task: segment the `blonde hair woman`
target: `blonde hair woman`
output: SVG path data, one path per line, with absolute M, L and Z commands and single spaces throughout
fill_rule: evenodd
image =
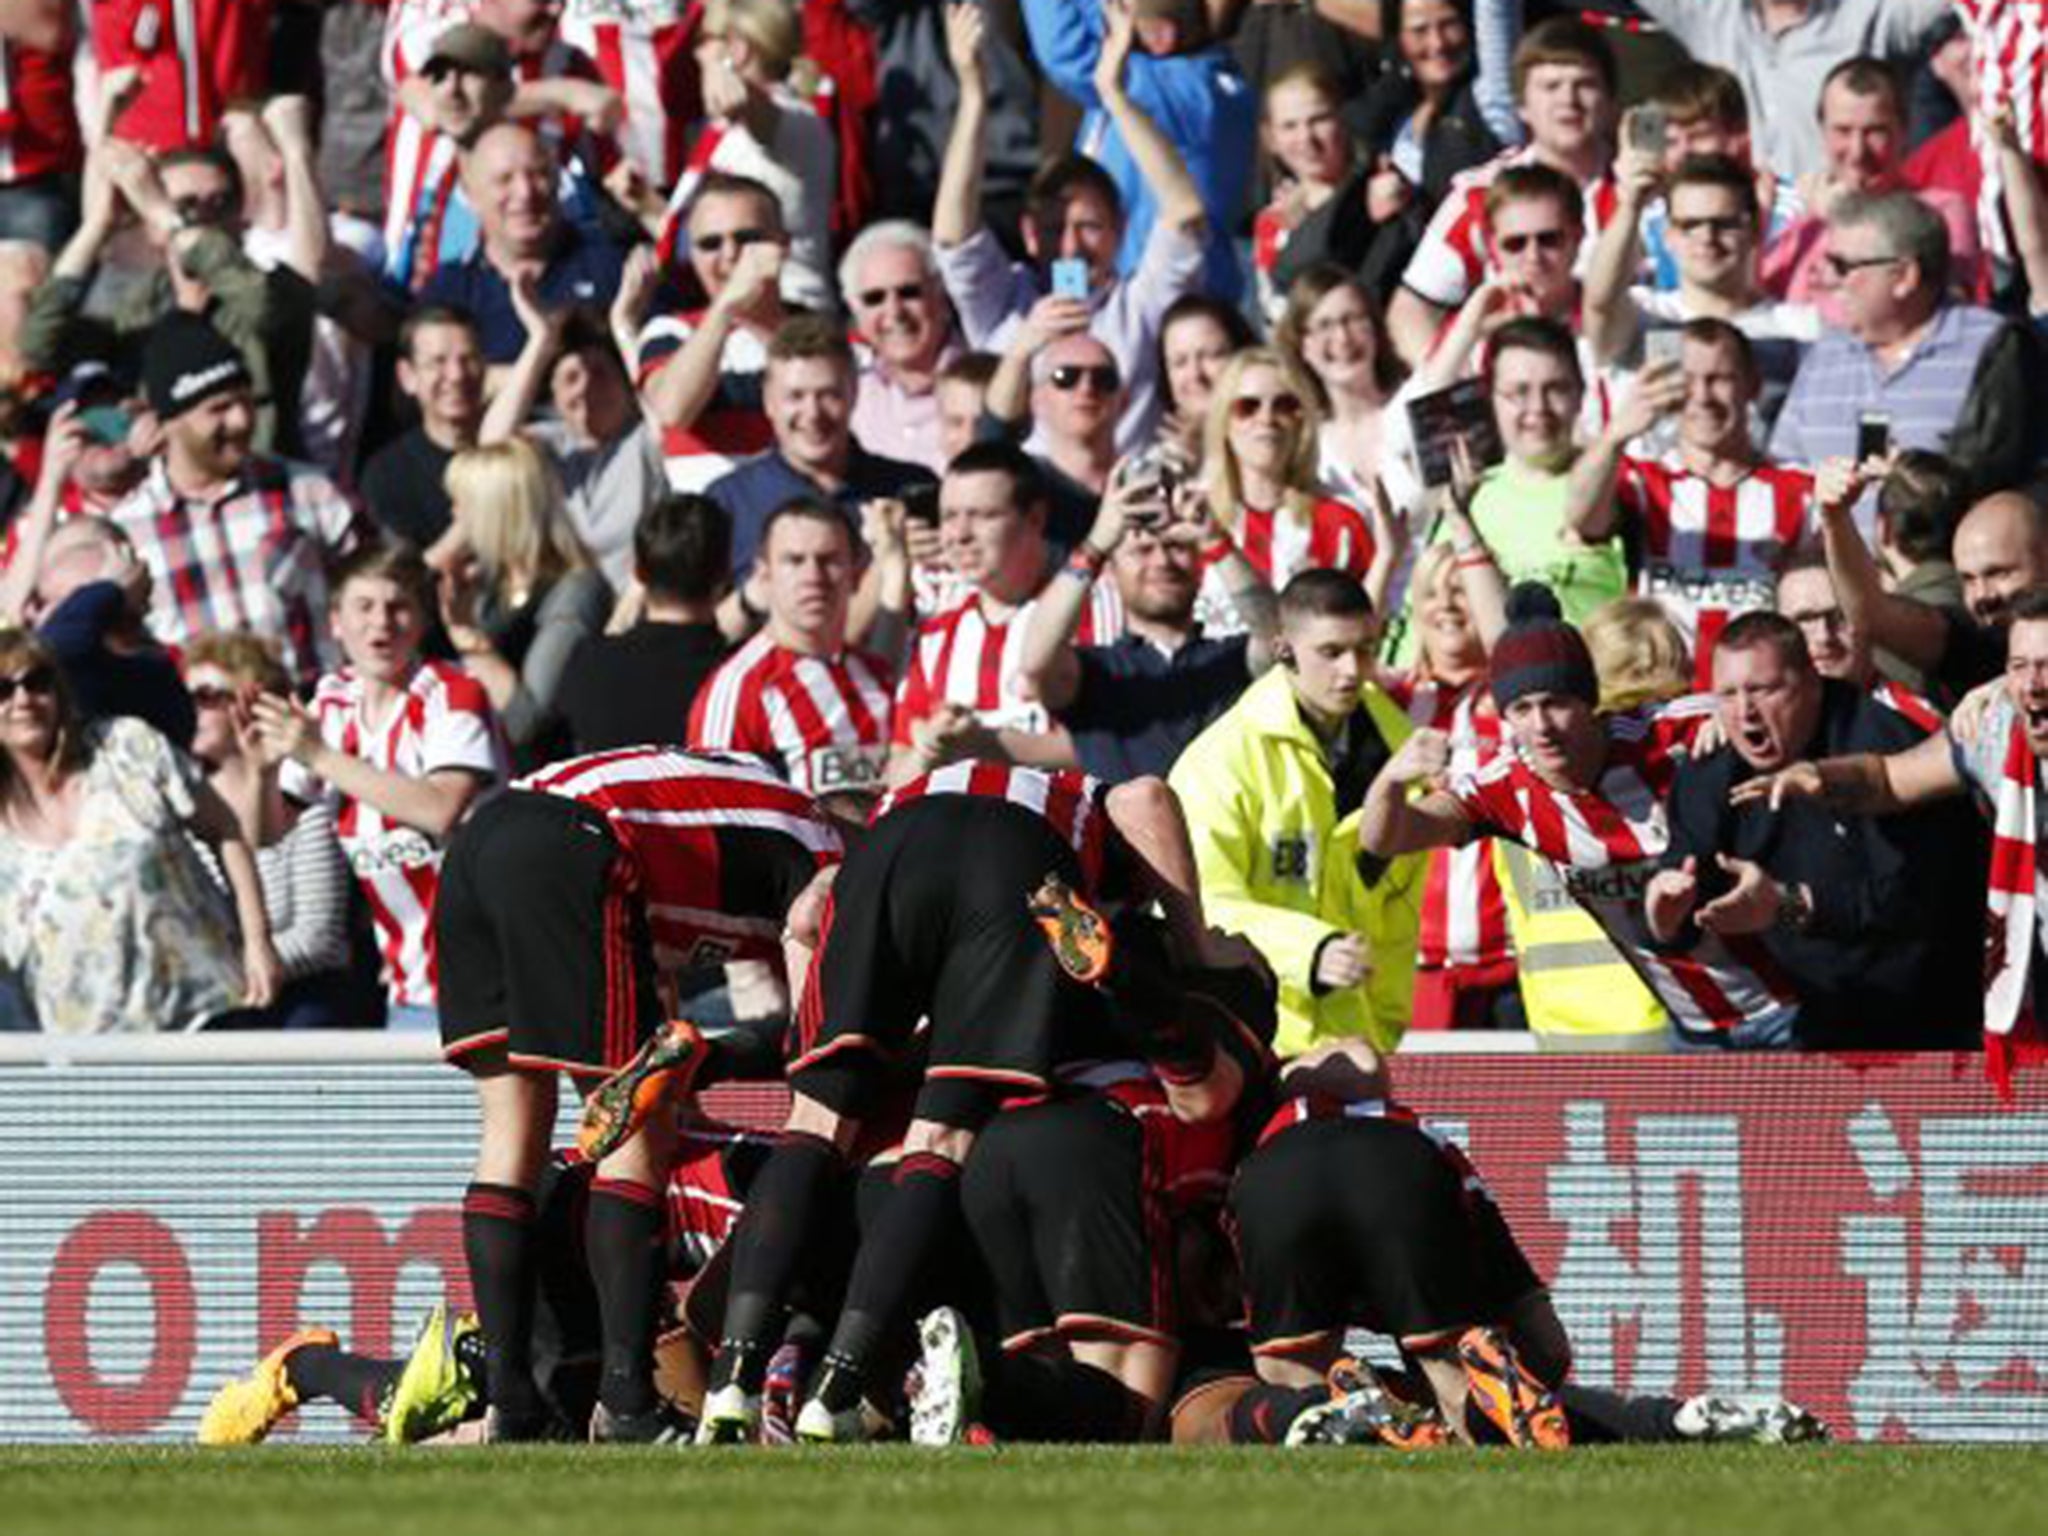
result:
M 567 520 L 559 481 L 542 453 L 522 438 L 460 451 L 450 462 L 445 479 L 456 529 L 471 558 L 468 567 L 443 579 L 443 620 L 464 666 L 484 687 L 511 744 L 515 769 L 523 771 L 567 753 L 566 731 L 558 706 L 562 679 L 571 656 L 584 639 L 603 632 L 613 595 Z
M 1311 386 L 1292 362 L 1272 347 L 1252 347 L 1234 354 L 1216 379 L 1204 431 L 1204 491 L 1219 524 L 1257 572 L 1277 590 L 1302 569 L 1339 568 L 1361 580 L 1377 611 L 1382 611 L 1401 542 L 1390 517 L 1376 504 L 1372 529 L 1360 511 L 1321 492 L 1317 476 L 1318 444 Z M 1245 627 L 1215 576 L 1214 558 L 1206 571 L 1199 613 L 1211 634 L 1239 633 Z
M 1611 601 L 1590 614 L 1580 630 L 1593 659 L 1600 687 L 1600 711 L 1619 712 L 1676 698 L 1693 691 L 1693 664 L 1682 633 L 1657 600 L 1646 598 L 1624 598 Z

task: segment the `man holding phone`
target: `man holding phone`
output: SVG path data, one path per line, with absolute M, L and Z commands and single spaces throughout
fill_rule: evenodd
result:
M 1769 441 L 1773 458 L 1806 465 L 1856 456 L 1867 417 L 1888 417 L 1887 448 L 1923 449 L 1942 453 L 1971 472 L 1974 497 L 2020 486 L 2043 460 L 2034 404 L 2048 394 L 2048 362 L 2038 338 L 2025 323 L 1948 299 L 1949 240 L 1942 217 L 1911 193 L 1843 196 L 1829 217 L 1827 279 L 1846 329 L 1828 331 L 1806 354 Z M 1857 522 L 1866 540 L 1873 534 L 1875 499 L 1866 495 L 1857 505 Z
M 1585 277 L 1583 315 L 1595 356 L 1602 365 L 1640 366 L 1654 355 L 1657 341 L 1691 320 L 1710 317 L 1731 321 L 1751 340 L 1768 417 L 1790 389 L 1805 347 L 1821 335 L 1820 313 L 1811 305 L 1776 302 L 1761 286 L 1757 272 L 1762 214 L 1751 169 L 1725 155 L 1688 157 L 1667 177 L 1661 156 L 1638 131 L 1646 114 L 1661 110 L 1644 106 L 1626 119 L 1631 141 L 1618 163 L 1616 212 L 1598 238 Z M 1641 231 L 1645 213 L 1661 192 L 1667 210 L 1665 224 L 1680 278 L 1676 291 L 1664 292 L 1636 283 L 1643 261 Z
M 1129 394 L 1117 426 L 1116 445 L 1126 451 L 1148 440 L 1160 409 L 1155 364 L 1158 329 L 1169 306 L 1201 285 L 1208 225 L 1202 197 L 1174 145 L 1127 91 L 1124 78 L 1134 43 L 1133 18 L 1122 9 L 1111 14 L 1094 76 L 1095 92 L 1152 195 L 1157 212 L 1141 258 L 1126 277 L 1118 275 L 1118 256 L 1126 229 L 1126 210 L 1115 179 L 1086 155 L 1066 155 L 1043 166 L 1028 190 L 1022 232 L 1029 263 L 1012 263 L 982 218 L 981 181 L 989 108 L 983 49 L 988 20 L 978 4 L 957 4 L 947 7 L 947 47 L 960 82 L 960 106 L 949 137 L 932 223 L 939 268 L 969 346 L 1002 352 L 1041 301 L 1055 298 L 1082 319 L 1086 329 L 1109 349 Z
M 1278 638 L 1277 609 L 1272 590 L 1216 522 L 1201 491 L 1177 484 L 1170 467 L 1140 458 L 1122 465 L 1087 536 L 1037 601 L 1025 632 L 1021 672 L 1026 686 L 1071 734 L 1083 769 L 1109 783 L 1169 771 L 1183 749 L 1273 663 Z M 1207 553 L 1213 553 L 1219 575 L 1247 632 L 1220 640 L 1204 636 L 1195 615 Z M 1085 646 L 1074 641 L 1094 587 L 1106 575 L 1121 601 L 1126 623 L 1122 635 Z

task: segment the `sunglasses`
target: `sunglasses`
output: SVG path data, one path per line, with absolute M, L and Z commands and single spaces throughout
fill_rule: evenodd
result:
M 890 287 L 881 287 L 864 290 L 855 297 L 863 308 L 878 308 L 889 298 L 894 297 L 899 303 L 910 304 L 923 300 L 927 295 L 926 287 L 921 282 Z
M 1063 364 L 1052 368 L 1048 377 L 1052 386 L 1059 391 L 1073 391 L 1085 383 L 1101 394 L 1113 393 L 1120 385 L 1118 370 L 1112 365 L 1085 365 Z
M 237 694 L 235 689 L 216 685 L 197 685 L 188 688 L 188 693 L 196 709 L 205 710 L 227 707 L 235 701 Z
M 236 199 L 232 193 L 218 192 L 209 194 L 181 196 L 173 200 L 173 209 L 184 223 L 202 226 L 215 226 L 228 222 L 236 212 Z
M 1497 243 L 1502 251 L 1508 254 L 1520 254 L 1532 244 L 1545 252 L 1555 252 L 1563 250 L 1567 243 L 1567 234 L 1561 230 L 1546 230 L 1533 232 L 1511 234 L 1499 237 Z
M 1829 270 L 1838 281 L 1854 272 L 1869 268 L 1893 264 L 1905 259 L 1898 255 L 1882 255 L 1852 258 L 1847 258 L 1829 252 L 1822 259 Z
M 1233 419 L 1240 422 L 1249 422 L 1266 410 L 1277 420 L 1284 422 L 1297 421 L 1302 414 L 1303 406 L 1301 399 L 1291 391 L 1269 396 L 1241 395 L 1232 400 L 1230 408 Z
M 16 676 L 0 678 L 0 706 L 12 701 L 18 691 L 41 697 L 47 697 L 54 693 L 56 682 L 54 670 L 49 665 L 37 665 Z
M 760 228 L 744 228 L 733 231 L 708 233 L 691 239 L 692 248 L 708 254 L 717 254 L 729 244 L 738 250 L 749 246 L 773 241 L 777 238 L 772 231 Z

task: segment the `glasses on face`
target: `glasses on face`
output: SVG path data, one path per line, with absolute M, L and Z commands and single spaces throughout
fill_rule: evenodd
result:
M 39 664 L 15 676 L 0 678 L 0 707 L 10 703 L 18 691 L 41 697 L 49 697 L 55 690 L 55 672 L 50 666 Z
M 1054 388 L 1063 392 L 1076 390 L 1085 383 L 1101 394 L 1111 394 L 1119 387 L 1119 374 L 1113 365 L 1086 365 L 1062 364 L 1051 369 L 1048 380 Z
M 1862 257 L 1845 257 L 1829 251 L 1823 258 L 1824 263 L 1837 282 L 1845 279 L 1851 274 L 1865 269 L 1897 263 L 1904 258 L 1897 255 L 1877 255 Z
M 1343 333 L 1371 334 L 1374 328 L 1371 314 L 1361 311 L 1324 317 L 1309 324 L 1303 333 L 1310 339 L 1325 340 Z
M 207 710 L 227 707 L 236 699 L 236 690 L 230 687 L 214 684 L 200 684 L 188 687 L 188 693 L 196 709 Z
M 762 228 L 749 227 L 727 232 L 709 232 L 691 239 L 692 248 L 714 256 L 729 245 L 737 249 L 772 241 L 776 238 L 773 232 Z
M 926 297 L 926 287 L 921 283 L 909 283 L 888 287 L 880 287 L 864 290 L 855 297 L 863 308 L 879 308 L 887 299 L 892 298 L 905 305 L 920 301 Z
M 1749 221 L 1736 216 L 1700 216 L 1689 218 L 1671 217 L 1669 226 L 1679 235 L 1690 238 L 1703 233 L 1711 234 L 1718 238 L 1734 238 L 1748 231 Z
M 1563 250 L 1567 242 L 1566 232 L 1560 229 L 1515 233 L 1499 236 L 1497 243 L 1503 252 L 1510 255 L 1518 255 L 1533 245 L 1542 251 L 1555 253 Z
M 1303 408 L 1301 399 L 1291 392 L 1282 392 L 1269 396 L 1241 395 L 1232 400 L 1230 409 L 1233 419 L 1240 422 L 1250 422 L 1263 413 L 1269 413 L 1277 422 L 1290 423 L 1300 420 Z

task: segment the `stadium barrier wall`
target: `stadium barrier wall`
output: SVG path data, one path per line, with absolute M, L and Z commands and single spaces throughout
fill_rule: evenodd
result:
M 1971 1056 L 1788 1058 L 1551 1057 L 1458 1051 L 1403 1054 L 1396 1068 L 1401 1096 L 1468 1147 L 1541 1271 L 1551 1276 L 1583 1379 L 1645 1392 L 1781 1392 L 1821 1412 L 1846 1439 L 2048 1440 L 2048 1076 L 2024 1074 L 2015 1106 L 2000 1105 Z M 0 1042 L 0 1439 L 188 1438 L 211 1389 L 302 1320 L 328 1323 L 366 1352 L 403 1348 L 417 1315 L 437 1298 L 466 1302 L 458 1210 L 475 1124 L 467 1082 L 432 1061 L 432 1041 L 354 1036 L 65 1042 L 15 1036 Z M 733 1118 L 773 1120 L 781 1090 L 728 1090 L 713 1103 Z M 353 1433 L 338 1410 L 316 1410 L 294 1432 L 323 1440 Z

